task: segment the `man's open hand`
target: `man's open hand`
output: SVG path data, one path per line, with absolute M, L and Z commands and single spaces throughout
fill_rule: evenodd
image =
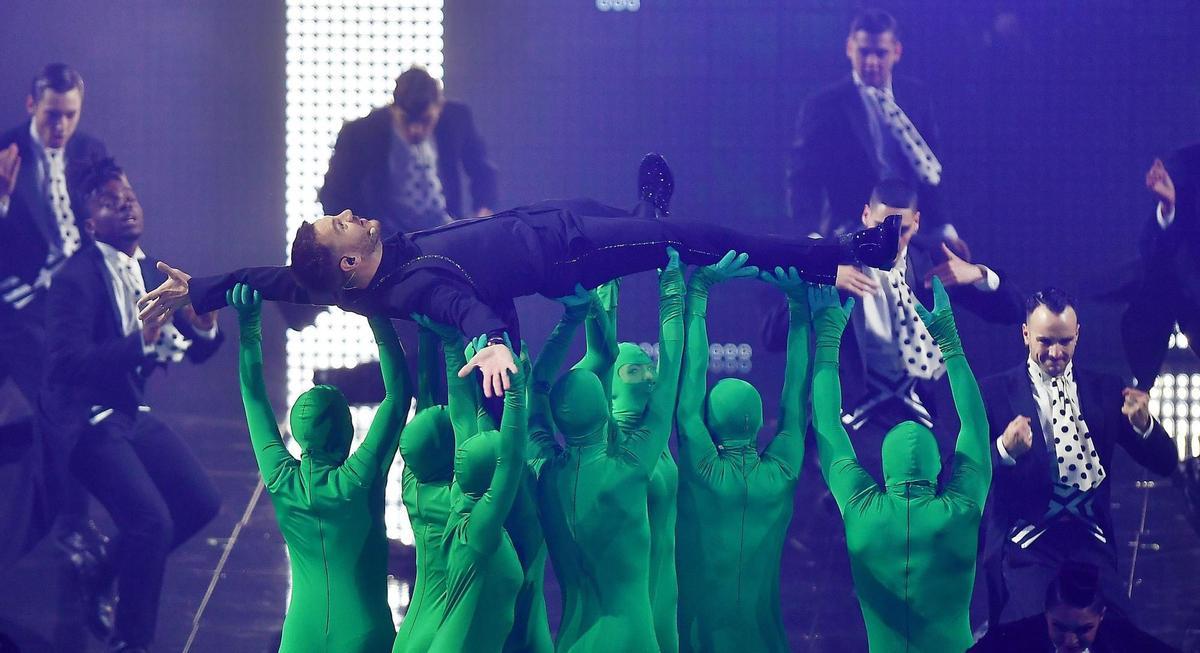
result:
M 838 290 L 861 297 L 877 292 L 880 288 L 873 278 L 864 273 L 856 267 L 851 265 L 838 265 L 836 275 L 835 286 Z
M 946 288 L 972 284 L 984 278 L 985 274 L 980 266 L 969 262 L 960 257 L 949 247 L 943 242 L 941 246 L 947 260 L 925 274 L 924 283 L 926 288 L 932 288 L 932 280 L 935 276 L 940 279 Z
M 1162 204 L 1163 213 L 1170 213 L 1174 208 L 1176 197 L 1175 188 L 1171 177 L 1161 159 L 1156 159 L 1146 175 L 1145 182 L 1146 186 L 1159 200 Z
M 155 289 L 149 292 L 138 301 L 139 317 L 144 323 L 162 325 L 171 319 L 173 312 L 191 303 L 188 294 L 191 275 L 171 267 L 161 260 L 157 265 L 157 269 L 167 275 L 167 279 Z
M 21 161 L 17 144 L 13 143 L 6 148 L 0 151 L 0 198 L 6 197 L 10 197 L 14 191 Z
M 458 372 L 459 378 L 464 378 L 478 368 L 483 376 L 483 389 L 486 398 L 503 396 L 505 391 L 510 388 L 509 374 L 519 372 L 511 350 L 505 344 L 491 344 L 477 351 Z
M 1151 419 L 1149 408 L 1149 394 L 1136 388 L 1127 387 L 1122 390 L 1123 398 L 1122 413 L 1126 416 L 1132 426 L 1140 432 L 1144 432 L 1150 427 Z

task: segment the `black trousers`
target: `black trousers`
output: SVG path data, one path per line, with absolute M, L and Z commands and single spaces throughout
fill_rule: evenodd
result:
M 220 499 L 216 488 L 189 448 L 176 433 L 150 413 L 139 412 L 135 417 L 116 412 L 96 425 L 87 427 L 80 435 L 70 457 L 71 469 L 93 496 L 108 510 L 119 530 L 114 542 L 114 566 L 120 594 L 116 618 L 117 637 L 132 645 L 148 645 L 154 637 L 159 599 L 168 554 L 195 534 L 215 517 L 219 509 Z
M 633 217 L 582 215 L 573 211 L 559 213 L 564 225 L 565 241 L 543 244 L 543 254 L 548 257 L 545 286 L 538 291 L 549 298 L 572 294 L 576 282 L 590 289 L 615 278 L 663 267 L 667 263 L 666 246 L 678 250 L 682 264 L 708 265 L 716 262 L 730 250 L 749 254 L 749 264 L 765 269 L 795 267 L 800 274 L 812 282 L 834 284 L 838 264 L 845 261 L 845 249 L 834 241 L 782 236 L 751 234 L 715 224 L 674 219 L 658 220 Z

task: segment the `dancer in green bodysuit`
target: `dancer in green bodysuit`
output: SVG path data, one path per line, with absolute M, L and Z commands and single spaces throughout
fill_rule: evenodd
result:
M 303 450 L 299 462 L 290 455 L 281 439 L 262 379 L 260 296 L 242 283 L 229 290 L 228 303 L 237 309 L 241 333 L 240 374 L 242 394 L 255 456 L 289 552 L 292 568 L 291 602 L 284 623 L 281 651 L 373 652 L 390 650 L 395 632 L 385 593 L 382 598 L 375 585 L 386 580 L 386 557 L 381 562 L 375 537 L 383 531 L 383 513 L 371 494 L 385 482 L 399 439 L 411 397 L 403 351 L 387 318 L 369 319 L 377 344 L 386 393 L 366 437 L 352 456 L 348 456 L 353 430 L 348 406 L 338 389 L 320 385 L 301 395 L 291 410 L 291 432 Z
M 528 373 L 523 366 L 512 376 L 510 390 L 505 393 L 504 409 L 499 432 L 485 431 L 471 437 L 457 446 L 454 464 L 456 489 L 452 491 L 452 511 L 442 544 L 447 563 L 447 585 L 444 615 L 429 651 L 449 653 L 501 651 L 513 625 L 515 603 L 525 575 L 512 542 L 504 527 L 525 472 L 526 425 L 527 421 L 525 382 Z
M 620 279 L 602 285 L 595 293 L 596 301 L 588 314 L 587 327 L 587 354 L 574 368 L 591 370 L 600 378 L 611 399 L 612 414 L 619 438 L 636 431 L 644 420 L 651 394 L 659 373 L 652 359 L 636 343 L 616 343 L 616 313 Z M 651 475 L 648 496 L 648 511 L 651 539 L 650 562 L 650 598 L 654 616 L 656 638 L 662 653 L 673 653 L 679 649 L 678 630 L 678 591 L 676 565 L 676 535 L 679 474 L 676 462 L 669 448 L 664 447 Z
M 813 400 L 814 420 L 821 470 L 844 518 L 852 574 L 865 621 L 870 649 L 875 653 L 898 651 L 939 653 L 965 650 L 973 643 L 968 612 L 975 574 L 978 529 L 992 473 L 988 442 L 988 426 L 980 391 L 963 352 L 945 289 L 935 276 L 933 283 L 935 303 L 932 315 L 919 302 L 915 308 L 942 352 L 961 425 L 950 479 L 939 494 L 936 487 L 941 465 L 935 438 L 927 428 L 910 421 L 899 424 L 886 434 L 882 447 L 884 483 L 881 487 L 858 463 L 854 449 L 841 421 L 841 392 L 837 351 L 854 299 L 842 307 L 833 288 L 821 288 L 810 293 L 816 342 Z
M 668 265 L 660 276 L 660 373 L 641 424 L 633 431 L 619 437 L 612 427 L 611 409 L 601 381 L 591 370 L 575 369 L 560 377 L 549 394 L 554 420 L 566 443 L 562 452 L 544 464 L 538 486 L 538 497 L 546 538 L 558 577 L 563 578 L 564 612 L 557 643 L 558 651 L 659 651 L 649 597 L 649 565 L 650 537 L 647 506 L 650 476 L 669 438 L 680 369 L 683 340 L 682 310 L 684 287 L 677 254 L 671 250 Z
M 455 438 L 448 406 L 434 403 L 434 387 L 440 368 L 438 345 L 445 345 L 447 357 L 461 356 L 461 338 L 453 331 L 436 333 L 422 322 L 419 334 L 417 400 L 416 413 L 401 435 L 399 449 L 404 465 L 402 481 L 402 497 L 414 535 L 416 554 L 416 574 L 410 604 L 396 636 L 393 653 L 420 653 L 428 650 L 443 615 L 446 587 L 446 563 L 441 546 L 451 507 Z M 464 382 L 455 375 L 447 379 L 448 384 Z
M 793 511 L 793 500 L 803 461 L 810 378 L 810 323 L 806 284 L 797 274 L 779 269 L 763 278 L 781 287 L 788 297 L 790 316 L 786 367 L 776 436 L 760 455 L 756 436 L 763 423 L 761 398 L 753 386 L 740 379 L 725 378 L 714 385 L 705 402 L 710 354 L 705 320 L 709 287 L 721 281 L 758 274 L 754 267 L 743 267 L 747 257 L 730 252 L 719 263 L 697 270 L 689 281 L 685 322 L 687 328 L 684 373 L 677 412 L 680 462 L 679 537 L 678 564 L 689 572 L 680 577 L 680 650 L 702 652 L 789 651 L 780 610 L 779 573 L 783 546 Z

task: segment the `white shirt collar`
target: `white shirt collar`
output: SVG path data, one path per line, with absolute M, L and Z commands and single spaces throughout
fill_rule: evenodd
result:
M 858 74 L 857 72 L 852 70 L 852 78 L 855 84 L 860 90 L 868 87 Z M 890 78 L 882 89 L 889 97 L 894 97 L 892 82 Z
M 1055 378 L 1046 373 L 1036 361 L 1028 357 L 1027 362 L 1030 378 L 1034 381 L 1043 385 L 1049 385 L 1053 382 Z M 1059 376 L 1069 383 L 1073 383 L 1073 360 L 1067 364 L 1063 374 Z
M 104 242 L 97 240 L 94 242 L 100 250 L 105 260 L 114 264 L 122 263 L 126 261 L 133 261 L 135 262 L 143 260 L 146 256 L 139 246 L 135 251 L 132 257 Z

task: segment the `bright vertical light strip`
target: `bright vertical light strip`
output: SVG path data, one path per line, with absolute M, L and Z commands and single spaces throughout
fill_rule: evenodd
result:
M 411 65 L 421 65 L 437 80 L 443 77 L 443 1 L 435 0 L 286 0 L 286 243 L 289 252 L 293 233 L 303 221 L 311 221 L 324 213 L 317 198 L 338 131 L 345 121 L 365 116 L 371 109 L 389 104 L 396 76 Z M 312 383 L 314 369 L 351 366 L 377 357 L 373 340 L 365 318 L 332 309 L 303 331 L 287 333 L 287 394 L 289 407 Z M 412 536 L 405 517 L 388 514 L 388 535 L 411 544 Z M 355 408 L 354 419 L 357 435 L 361 438 L 374 412 L 373 408 Z M 399 488 L 389 484 L 388 497 L 390 505 L 399 505 Z

